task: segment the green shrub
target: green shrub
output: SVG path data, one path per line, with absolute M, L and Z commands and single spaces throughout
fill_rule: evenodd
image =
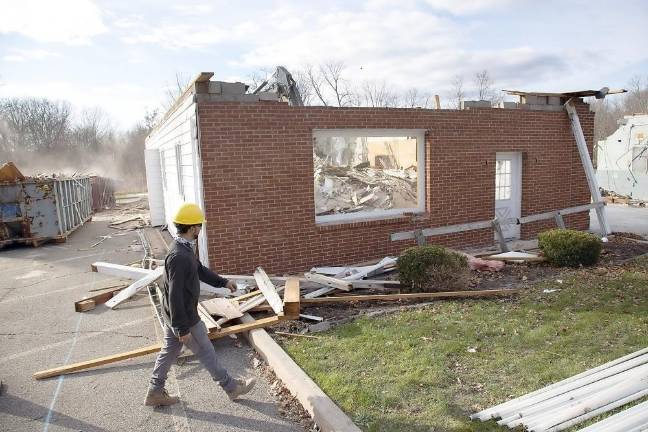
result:
M 539 234 L 539 246 L 549 261 L 557 265 L 564 266 L 576 267 L 580 265 L 593 265 L 598 261 L 602 247 L 602 242 L 598 237 L 592 234 L 575 230 L 563 229 L 553 229 Z
M 400 280 L 404 284 L 403 291 L 418 292 L 465 290 L 469 279 L 469 270 L 466 256 L 447 250 L 440 246 L 429 245 L 429 246 L 412 247 L 405 250 L 399 258 L 397 262 Z

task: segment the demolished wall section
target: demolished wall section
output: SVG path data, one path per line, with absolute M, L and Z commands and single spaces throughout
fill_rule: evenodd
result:
M 212 267 L 227 273 L 246 273 L 260 264 L 273 273 L 303 270 L 315 265 L 351 263 L 386 255 L 396 255 L 414 241 L 391 242 L 389 235 L 394 232 L 491 219 L 494 215 L 495 177 L 495 157 L 497 152 L 523 152 L 522 216 L 590 203 L 589 191 L 567 115 L 563 112 L 503 109 L 439 110 L 312 107 L 290 107 L 285 104 L 270 102 L 251 103 L 203 102 L 199 104 L 202 164 L 209 254 Z M 313 173 L 313 129 L 426 129 L 425 144 L 426 214 L 373 221 L 320 225 L 315 224 Z M 428 238 L 428 241 L 456 247 L 494 243 L 491 229 Z M 586 138 L 591 151 L 593 115 L 585 104 L 579 103 L 578 108 Z M 567 226 L 587 230 L 589 222 L 587 212 L 566 217 Z M 534 237 L 540 229 L 553 224 L 525 224 L 522 229 L 522 238 Z

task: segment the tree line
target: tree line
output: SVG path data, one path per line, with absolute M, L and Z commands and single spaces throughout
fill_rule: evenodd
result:
M 27 175 L 46 174 L 95 174 L 114 178 L 122 189 L 141 190 L 145 188 L 144 154 L 144 142 L 154 123 L 156 112 L 145 113 L 144 118 L 129 130 L 121 131 L 114 127 L 106 113 L 99 108 L 84 109 L 76 115 L 70 102 L 31 97 L 27 98 L 0 98 L 0 162 L 12 161 Z

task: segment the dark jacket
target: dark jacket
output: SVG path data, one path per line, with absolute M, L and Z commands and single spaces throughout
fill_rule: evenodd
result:
M 171 327 L 179 337 L 189 333 L 189 329 L 200 321 L 197 309 L 200 292 L 200 281 L 204 282 L 215 287 L 225 287 L 228 280 L 219 276 L 201 264 L 190 245 L 181 243 L 175 240 L 165 260 L 165 268 L 162 289 L 162 315 L 165 323 Z

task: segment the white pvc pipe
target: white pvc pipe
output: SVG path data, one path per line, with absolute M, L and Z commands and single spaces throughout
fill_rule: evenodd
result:
M 648 429 L 648 401 L 647 401 L 623 411 L 585 428 L 579 430 L 578 432 L 627 432 L 630 430 L 643 427 Z
M 648 388 L 648 364 L 641 367 L 636 369 L 638 370 L 632 374 L 632 377 L 628 377 L 628 382 L 622 382 L 612 387 L 606 391 L 590 396 L 584 400 L 580 400 L 561 411 L 559 415 L 553 416 L 544 423 L 540 425 L 528 429 L 534 432 L 542 432 L 551 427 L 569 420 L 611 403 Z
M 565 429 L 580 423 L 591 418 L 615 409 L 633 401 L 648 395 L 648 389 L 646 389 L 610 404 L 568 421 L 552 427 L 547 430 L 547 432 L 557 432 Z
M 603 389 L 608 388 L 621 382 L 626 379 L 627 371 L 607 378 L 546 400 L 525 408 L 511 416 L 497 422 L 498 424 L 507 426 L 512 428 L 522 424 L 529 426 L 533 423 L 538 421 L 538 416 L 545 418 L 552 412 L 562 409 L 566 404 L 589 396 Z
M 632 353 L 604 364 L 592 369 L 587 370 L 581 373 L 552 384 L 540 389 L 481 411 L 470 416 L 471 419 L 478 419 L 482 421 L 497 417 L 496 412 L 537 395 L 548 391 L 579 379 L 596 373 L 622 363 L 642 355 L 648 353 L 648 347 Z
M 565 385 L 555 388 L 519 402 L 505 409 L 495 412 L 496 416 L 504 418 L 513 414 L 517 411 L 524 408 L 556 396 L 598 381 L 630 369 L 634 368 L 643 364 L 648 363 L 648 355 L 643 355 L 593 374 L 592 374 L 570 382 Z

